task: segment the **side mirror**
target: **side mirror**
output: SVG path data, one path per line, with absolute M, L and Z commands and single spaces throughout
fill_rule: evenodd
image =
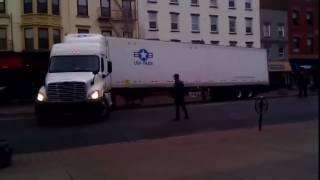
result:
M 107 65 L 108 65 L 107 69 L 108 67 L 107 71 L 108 69 L 108 73 L 112 73 L 112 62 L 110 61 L 108 61 Z

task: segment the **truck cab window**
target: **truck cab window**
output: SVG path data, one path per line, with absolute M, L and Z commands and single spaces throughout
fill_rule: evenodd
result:
M 67 72 L 95 72 L 100 70 L 100 65 L 99 58 L 100 57 L 96 56 L 91 55 L 93 56 L 56 56 L 52 57 L 50 62 L 49 71 L 50 73 Z

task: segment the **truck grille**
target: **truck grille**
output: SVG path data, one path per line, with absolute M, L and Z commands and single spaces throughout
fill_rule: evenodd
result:
M 60 83 L 52 83 L 48 85 L 48 101 L 51 102 L 80 102 L 85 101 L 86 97 L 86 84 L 81 82 L 64 82 Z

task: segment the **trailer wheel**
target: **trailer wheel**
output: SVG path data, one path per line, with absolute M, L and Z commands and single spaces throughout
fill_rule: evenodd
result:
M 242 90 L 238 90 L 237 94 L 237 98 L 240 99 L 243 97 L 243 93 Z

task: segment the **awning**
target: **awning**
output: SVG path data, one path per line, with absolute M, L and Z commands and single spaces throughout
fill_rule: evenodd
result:
M 10 53 L 8 54 L 0 54 L 0 69 L 18 69 L 23 67 L 23 59 L 21 54 L 12 53 L 12 54 Z
M 302 71 L 316 71 L 317 68 L 320 64 L 320 60 L 318 59 L 290 59 L 290 63 L 293 71 L 297 72 Z
M 292 70 L 290 65 L 288 61 L 272 61 L 274 62 L 270 62 L 268 63 L 269 71 L 270 72 L 291 72 Z

